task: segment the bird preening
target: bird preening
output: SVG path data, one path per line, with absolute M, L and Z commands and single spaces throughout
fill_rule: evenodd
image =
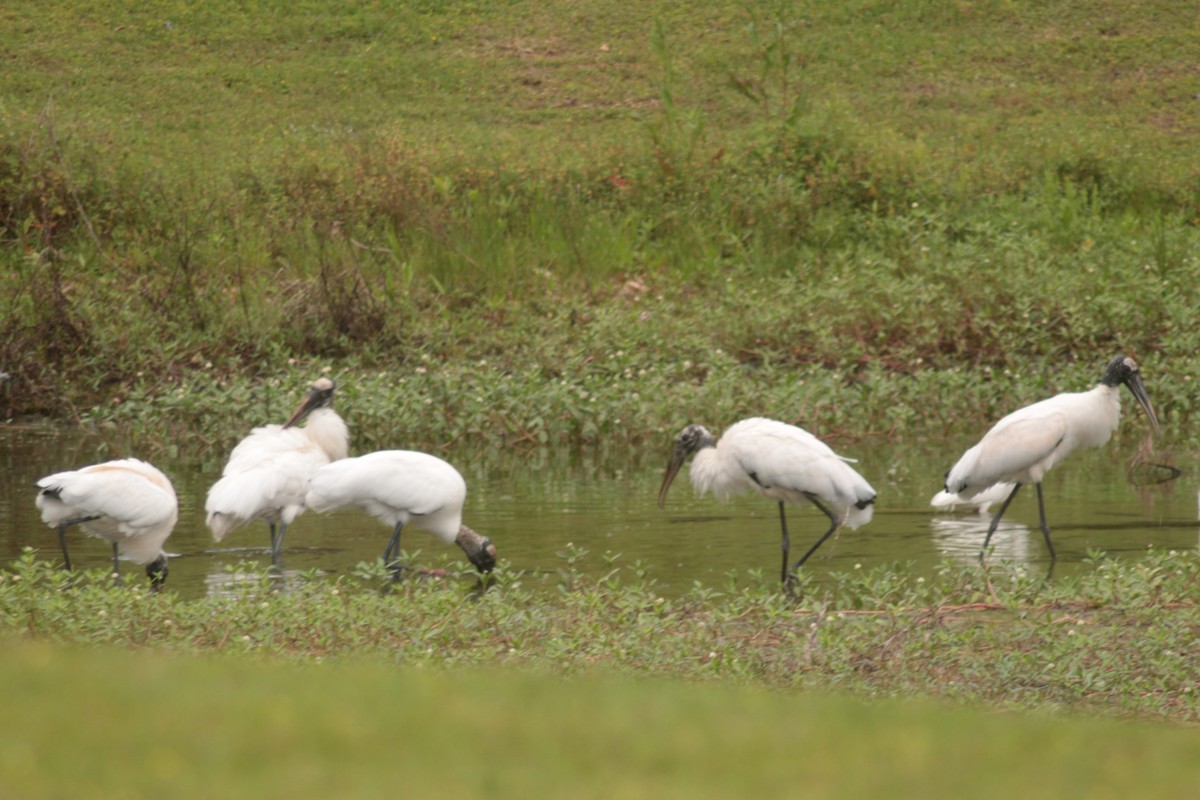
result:
M 168 575 L 167 555 L 163 548 L 178 519 L 178 502 L 172 483 L 163 473 L 148 463 L 135 459 L 122 459 L 53 474 L 38 480 L 36 502 L 44 522 L 57 530 L 66 570 L 72 569 L 66 535 L 68 528 L 78 524 L 88 534 L 108 541 L 112 546 L 114 574 L 119 575 L 119 560 L 124 559 L 143 565 L 154 589 L 160 588 Z
M 662 508 L 671 483 L 687 458 L 693 457 L 689 472 L 694 489 L 701 494 L 711 491 L 721 500 L 752 490 L 778 502 L 782 555 L 781 580 L 787 587 L 796 570 L 843 524 L 855 529 L 870 522 L 877 493 L 866 480 L 821 440 L 799 427 L 764 418 L 749 418 L 733 424 L 717 441 L 704 426 L 692 424 L 684 428 L 677 439 L 659 491 L 658 504 Z M 801 557 L 789 566 L 790 541 L 785 508 L 786 503 L 801 505 L 809 502 L 828 517 L 829 527 Z
M 346 424 L 333 409 L 335 383 L 323 376 L 313 383 L 309 392 L 286 423 L 255 428 L 232 450 L 221 479 L 210 488 L 206 502 L 207 524 L 218 542 L 237 527 L 255 520 L 265 521 L 269 525 L 272 561 L 279 566 L 286 529 L 304 510 L 309 480 L 319 467 L 348 456 L 349 434 Z M 304 427 L 295 427 L 304 420 Z
M 1155 434 L 1159 434 L 1159 424 L 1136 362 L 1128 356 L 1118 356 L 1109 363 L 1099 383 L 1086 392 L 1062 393 L 1012 412 L 997 422 L 976 445 L 967 450 L 946 475 L 945 491 L 968 502 L 998 483 L 1009 482 L 1012 488 L 988 527 L 981 552 L 983 557 L 1000 520 L 1023 484 L 1034 483 L 1037 491 L 1040 525 L 1051 560 L 1057 558 L 1045 514 L 1042 481 L 1046 473 L 1079 447 L 1097 447 L 1106 443 L 1118 426 L 1120 415 L 1120 386 L 1126 386 L 1147 415 Z

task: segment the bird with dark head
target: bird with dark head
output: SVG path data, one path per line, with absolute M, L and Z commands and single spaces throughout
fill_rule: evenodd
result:
M 269 524 L 273 564 L 280 565 L 282 547 L 287 528 L 305 509 L 304 499 L 309 479 L 318 467 L 348 456 L 349 436 L 346 424 L 333 409 L 335 382 L 323 376 L 312 384 L 308 393 L 284 425 L 268 425 L 254 429 L 232 451 L 221 478 L 210 489 L 206 500 L 207 522 L 216 541 L 221 541 L 229 532 L 253 520 L 263 520 Z
M 982 559 L 1000 520 L 1022 485 L 1033 482 L 1037 489 L 1040 525 L 1051 559 L 1057 558 L 1045 515 L 1042 482 L 1045 474 L 1079 447 L 1097 447 L 1106 443 L 1118 426 L 1120 417 L 1119 386 L 1126 386 L 1147 415 L 1155 434 L 1159 433 L 1159 424 L 1135 359 L 1119 355 L 1108 364 L 1099 383 L 1089 391 L 1059 394 L 1015 411 L 998 421 L 977 444 L 967 450 L 946 475 L 945 491 L 968 501 L 998 483 L 1009 482 L 1014 486 L 989 525 L 981 553 Z
M 360 508 L 391 527 L 393 531 L 383 554 L 384 565 L 396 571 L 401 531 L 407 526 L 425 530 L 447 544 L 456 544 L 481 574 L 492 572 L 496 563 L 496 549 L 492 541 L 462 523 L 462 513 L 467 491 L 465 480 L 454 467 L 436 456 L 416 451 L 392 450 L 375 452 L 331 463 L 317 470 L 310 481 L 305 504 L 321 514 L 350 506 Z
M 51 475 L 38 480 L 36 502 L 44 522 L 57 530 L 66 570 L 72 569 L 65 531 L 78 523 L 86 533 L 108 541 L 112 545 L 113 573 L 119 576 L 119 559 L 129 560 L 144 565 L 152 587 L 157 590 L 165 581 L 168 573 L 166 552 L 162 548 L 178 520 L 178 501 L 171 482 L 163 473 L 148 463 L 135 459 L 122 459 Z
M 288 429 L 308 418 L 313 412 L 323 409 L 332 409 L 336 384 L 330 378 L 322 377 L 313 382 L 308 394 L 285 424 L 281 428 Z
M 658 494 L 659 507 L 663 507 L 670 486 L 685 461 L 691 456 L 690 479 L 699 494 L 711 491 L 721 500 L 752 490 L 778 502 L 782 542 L 781 579 L 787 588 L 795 571 L 843 524 L 855 529 L 871 520 L 876 494 L 868 482 L 822 441 L 801 428 L 771 419 L 751 418 L 733 424 L 717 441 L 704 426 L 692 424 L 684 428 L 677 439 Z M 785 511 L 785 503 L 799 504 L 812 503 L 828 517 L 831 526 L 804 555 L 789 567 L 790 542 Z

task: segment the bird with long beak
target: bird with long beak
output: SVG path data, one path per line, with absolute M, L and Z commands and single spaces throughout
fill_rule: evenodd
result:
M 331 463 L 317 470 L 310 481 L 305 504 L 317 512 L 327 512 L 348 507 L 360 508 L 391 527 L 393 531 L 383 554 L 384 565 L 396 571 L 401 531 L 407 526 L 425 530 L 447 544 L 456 544 L 481 574 L 492 572 L 496 563 L 496 548 L 490 539 L 461 523 L 467 488 L 464 479 L 452 465 L 433 455 L 415 451 L 392 450 L 375 452 Z
M 997 483 L 1008 482 L 1015 484 L 988 527 L 981 553 L 983 557 L 1000 520 L 1023 484 L 1032 483 L 1036 485 L 1040 524 L 1051 559 L 1057 558 L 1045 516 L 1042 483 L 1045 474 L 1079 447 L 1098 447 L 1106 443 L 1118 426 L 1120 417 L 1120 386 L 1126 386 L 1147 415 L 1155 434 L 1159 433 L 1159 424 L 1136 362 L 1129 356 L 1117 356 L 1108 365 L 1099 383 L 1089 391 L 1060 394 L 1017 410 L 999 420 L 976 445 L 968 449 L 946 475 L 945 490 L 968 501 Z
M 222 478 L 210 488 L 206 502 L 207 522 L 217 542 L 236 528 L 253 520 L 265 520 L 270 527 L 272 561 L 278 566 L 281 561 L 281 551 L 287 528 L 305 509 L 304 499 L 311 476 L 319 467 L 348 456 L 349 436 L 346 424 L 333 409 L 335 382 L 323 376 L 313 383 L 309 392 L 286 423 L 256 428 L 234 448 L 224 469 Z
M 690 479 L 699 494 L 712 491 L 720 501 L 732 495 L 753 491 L 778 502 L 782 541 L 781 579 L 787 588 L 795 571 L 843 524 L 855 529 L 869 522 L 872 516 L 876 492 L 864 478 L 822 441 L 801 428 L 771 419 L 751 418 L 736 423 L 726 430 L 718 442 L 703 426 L 693 424 L 684 428 L 677 439 L 659 491 L 658 504 L 663 508 L 668 489 L 687 458 L 691 455 Z M 829 518 L 830 527 L 804 555 L 788 568 L 790 543 L 784 503 L 814 505 Z

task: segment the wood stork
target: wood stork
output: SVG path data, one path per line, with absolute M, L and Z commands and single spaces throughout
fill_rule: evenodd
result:
M 44 522 L 57 529 L 66 569 L 72 569 L 66 538 L 66 529 L 79 523 L 87 534 L 110 541 L 113 549 L 113 573 L 119 575 L 119 558 L 143 564 L 154 589 L 160 588 L 168 575 L 167 555 L 162 548 L 178 520 L 178 502 L 172 484 L 163 473 L 148 463 L 135 459 L 116 460 L 50 475 L 39 480 L 36 501 Z
M 336 383 L 323 376 L 312 384 L 309 394 L 286 423 L 255 428 L 232 451 L 221 478 L 209 490 L 206 503 L 207 523 L 218 543 L 233 529 L 254 520 L 265 520 L 270 527 L 272 561 L 278 566 L 286 528 L 302 513 L 309 479 L 319 467 L 347 456 L 349 444 L 348 427 L 332 407 Z M 303 428 L 293 427 L 302 420 L 308 420 Z
M 1005 499 L 1015 486 L 1009 482 L 1001 482 L 979 492 L 969 499 L 960 495 L 943 490 L 934 495 L 930 502 L 931 506 L 952 511 L 956 510 L 958 506 L 974 506 L 980 514 L 986 514 L 990 506 Z
M 491 572 L 496 563 L 496 548 L 490 540 L 462 524 L 462 513 L 466 492 L 466 484 L 460 473 L 447 462 L 432 455 L 415 451 L 389 450 L 341 460 L 322 466 L 312 475 L 305 503 L 319 513 L 354 506 L 394 528 L 383 555 L 384 564 L 391 568 L 398 554 L 401 531 L 407 525 L 426 530 L 445 543 L 458 545 L 481 573 Z
M 978 443 L 967 450 L 946 475 L 945 491 L 970 499 L 997 482 L 1011 482 L 1013 487 L 989 525 L 980 556 L 982 558 L 1001 518 L 1024 483 L 1036 484 L 1041 529 L 1052 561 L 1056 555 L 1045 516 L 1042 480 L 1048 471 L 1079 447 L 1097 447 L 1107 442 L 1118 425 L 1120 414 L 1119 387 L 1123 384 L 1129 389 L 1148 416 L 1155 433 L 1159 433 L 1159 424 L 1135 360 L 1126 356 L 1118 356 L 1109 363 L 1099 383 L 1088 392 L 1062 393 L 1013 412 L 998 421 Z
M 710 490 L 720 500 L 752 490 L 778 502 L 782 540 L 781 580 L 787 585 L 792 574 L 844 523 L 854 530 L 871 520 L 876 493 L 868 482 L 822 441 L 801 428 L 770 419 L 750 418 L 736 423 L 726 430 L 718 442 L 703 426 L 692 424 L 684 428 L 677 440 L 659 491 L 658 502 L 662 508 L 669 487 L 688 456 L 694 456 L 689 471 L 692 484 L 701 495 Z M 830 519 L 830 527 L 804 555 L 789 568 L 789 537 L 784 504 L 811 502 Z

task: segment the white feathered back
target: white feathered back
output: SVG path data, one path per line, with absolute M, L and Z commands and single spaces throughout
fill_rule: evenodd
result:
M 865 479 L 821 440 L 801 428 L 765 418 L 750 418 L 731 425 L 722 435 L 714 448 L 704 448 L 694 454 L 689 473 L 692 483 L 698 492 L 712 491 L 719 499 L 753 490 L 773 499 L 802 504 L 811 494 L 828 506 L 848 527 L 857 528 L 869 522 L 873 515 L 874 490 Z
M 117 545 L 119 554 L 125 559 L 146 565 L 163 554 L 163 545 L 178 521 L 178 501 L 171 482 L 161 471 L 146 462 L 136 459 L 121 459 L 54 474 L 37 481 L 39 491 L 36 502 L 44 522 L 53 528 L 69 520 L 94 516 L 98 518 L 81 524 L 85 532 Z

